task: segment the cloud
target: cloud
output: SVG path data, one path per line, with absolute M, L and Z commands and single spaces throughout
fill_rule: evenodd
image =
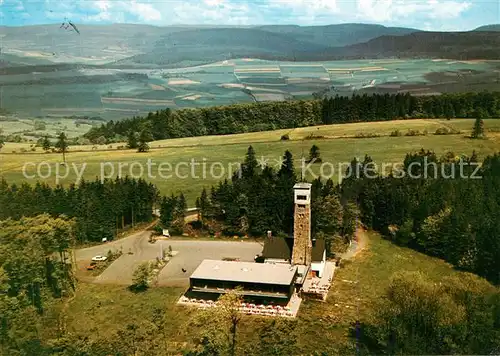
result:
M 129 6 L 129 12 L 137 16 L 139 20 L 148 21 L 158 21 L 162 19 L 161 13 L 151 4 L 140 3 L 135 1 L 132 1 Z
M 379 22 L 390 21 L 399 22 L 407 19 L 411 16 L 415 16 L 423 18 L 434 19 L 451 19 L 457 17 L 470 8 L 472 4 L 466 1 L 445 0 L 441 1 L 435 0 L 426 0 L 422 1 L 418 0 L 357 0 L 358 17 L 367 20 Z
M 145 23 L 153 21 L 161 21 L 162 17 L 160 12 L 153 4 L 144 2 L 135 1 L 99 0 L 91 1 L 81 0 L 80 3 L 74 3 L 72 9 L 74 13 L 80 14 L 76 16 L 85 22 L 136 22 Z M 74 20 L 75 16 L 72 17 Z
M 472 0 L 188 0 L 184 1 L 178 0 L 40 0 L 36 2 L 17 0 L 0 0 L 3 9 L 11 14 L 13 19 L 21 12 L 27 12 L 33 15 L 31 21 L 44 23 L 62 20 L 66 17 L 77 22 L 106 23 L 114 22 L 143 23 L 158 25 L 192 24 L 221 25 L 297 24 L 302 25 L 318 25 L 353 22 L 379 23 L 390 26 L 406 26 L 437 29 L 470 26 L 486 21 L 483 16 L 477 16 L 480 7 L 488 6 L 493 9 L 490 2 L 475 6 Z M 492 18 L 493 10 L 481 12 Z M 470 17 L 475 11 L 476 17 Z M 21 10 L 23 4 L 25 9 Z
M 220 25 L 224 24 L 231 25 L 245 25 L 249 24 L 259 17 L 258 9 L 251 7 L 249 3 L 244 1 L 237 1 L 233 2 L 225 0 L 204 0 L 202 1 L 197 1 L 173 3 L 168 3 L 171 13 L 175 16 L 170 16 L 167 20 L 175 24 L 205 24 Z

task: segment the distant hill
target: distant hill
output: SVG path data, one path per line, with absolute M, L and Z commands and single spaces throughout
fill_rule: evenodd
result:
M 462 59 L 496 59 L 500 58 L 500 36 L 493 32 L 480 32 L 473 31 L 469 32 L 419 32 L 401 36 L 383 36 L 369 41 L 365 43 L 357 44 L 341 48 L 336 48 L 322 53 L 319 57 L 370 58 L 384 58 L 389 57 L 412 58 L 439 58 Z
M 13 27 L 0 27 L 2 38 L 0 60 L 0 68 L 55 63 L 81 63 L 85 65 L 94 65 L 142 67 L 160 66 L 169 67 L 179 67 L 245 57 L 274 60 L 303 61 L 398 57 L 409 58 L 499 59 L 499 37 L 496 33 L 500 25 L 484 26 L 469 32 L 425 32 L 414 29 L 365 24 L 346 24 L 322 26 L 282 26 L 231 27 L 181 26 L 161 27 L 146 25 L 116 24 L 110 25 L 78 25 L 81 35 L 60 28 L 59 24 L 48 25 Z M 25 61 L 15 57 L 30 59 Z
M 80 58 L 100 58 L 112 60 L 124 58 L 143 52 L 151 50 L 159 39 L 163 36 L 173 32 L 185 30 L 185 27 L 159 27 L 147 25 L 120 24 L 104 25 L 86 25 L 76 24 L 81 34 L 60 28 L 60 24 L 41 25 L 14 27 L 0 26 L 0 32 L 3 36 L 1 41 L 2 53 L 11 50 L 15 50 L 14 54 L 25 52 L 35 53 L 40 52 L 40 57 L 29 56 L 33 58 L 52 59 L 58 62 L 76 61 Z
M 306 26 L 306 27 L 291 25 L 272 25 L 259 27 L 260 29 L 272 32 L 291 35 L 296 39 L 313 43 L 329 47 L 341 47 L 369 41 L 369 40 L 386 35 L 404 35 L 416 32 L 420 32 L 420 30 L 410 28 L 392 27 L 386 27 L 381 25 L 371 24 L 361 24 L 352 23 L 348 24 L 342 24 L 322 26 Z
M 482 26 L 475 29 L 474 31 L 492 31 L 499 32 L 500 30 L 500 24 L 492 24 L 490 25 Z
M 303 52 L 315 52 L 325 50 L 326 46 L 300 40 L 291 35 L 271 32 L 253 28 L 212 28 L 208 29 L 197 29 L 171 33 L 162 37 L 148 53 L 142 54 L 117 62 L 118 64 L 131 63 L 153 63 L 159 65 L 170 65 L 185 61 L 198 61 L 207 63 L 235 58 L 250 57 L 268 59 L 294 59 L 294 53 Z

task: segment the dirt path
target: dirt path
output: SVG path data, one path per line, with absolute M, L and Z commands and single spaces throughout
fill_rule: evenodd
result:
M 368 238 L 366 230 L 362 227 L 358 227 L 352 242 L 348 249 L 345 253 L 341 255 L 341 259 L 348 260 L 355 258 L 359 253 L 367 248 L 368 242 Z

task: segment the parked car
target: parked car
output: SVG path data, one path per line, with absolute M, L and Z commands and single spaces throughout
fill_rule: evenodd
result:
M 96 255 L 98 256 L 94 256 L 92 259 L 92 261 L 101 262 L 108 260 L 107 259 L 107 257 L 106 256 Z

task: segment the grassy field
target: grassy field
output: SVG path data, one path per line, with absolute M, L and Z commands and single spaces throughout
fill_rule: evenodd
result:
M 421 254 L 409 249 L 398 247 L 374 233 L 368 233 L 368 243 L 365 249 L 352 261 L 336 272 L 333 285 L 326 303 L 308 301 L 304 302 L 299 313 L 297 328 L 299 332 L 297 354 L 309 354 L 312 350 L 325 351 L 336 355 L 350 342 L 349 331 L 355 321 L 367 322 L 373 320 L 375 305 L 384 298 L 384 293 L 393 274 L 400 271 L 420 271 L 436 282 L 447 276 L 461 274 L 443 261 Z M 69 304 L 67 326 L 70 333 L 87 335 L 92 340 L 105 340 L 112 337 L 118 329 L 124 329 L 127 324 L 139 324 L 150 321 L 156 315 L 165 315 L 168 322 L 162 338 L 172 352 L 183 345 L 189 345 L 204 325 L 192 325 L 191 320 L 198 314 L 196 309 L 175 306 L 175 303 L 184 290 L 180 288 L 153 288 L 142 294 L 135 294 L 122 287 L 86 284 L 80 283 L 75 299 Z M 249 350 L 259 342 L 259 331 L 270 319 L 255 317 L 244 317 L 239 332 L 239 344 Z M 321 329 L 321 337 L 317 336 Z
M 473 120 L 459 119 L 450 121 L 442 120 L 414 120 L 334 125 L 223 136 L 213 136 L 177 139 L 153 142 L 149 153 L 138 153 L 133 150 L 116 149 L 120 144 L 102 146 L 94 150 L 89 146 L 72 146 L 67 158 L 68 165 L 61 168 L 60 175 L 64 177 L 56 181 L 55 166 L 63 160 L 61 154 L 47 154 L 39 152 L 18 153 L 23 144 L 7 143 L 0 153 L 0 175 L 10 182 L 19 182 L 27 180 L 23 174 L 23 166 L 28 163 L 27 175 L 45 176 L 51 166 L 52 174 L 45 179 L 39 179 L 51 184 L 68 184 L 76 181 L 75 166 L 80 172 L 85 164 L 82 176 L 86 179 L 94 179 L 98 177 L 113 177 L 119 173 L 121 164 L 121 176 L 141 176 L 156 184 L 163 194 L 167 194 L 183 191 L 192 206 L 203 187 L 208 187 L 225 178 L 229 178 L 243 159 L 249 145 L 253 146 L 259 159 L 262 155 L 271 166 L 277 166 L 276 162 L 287 149 L 293 153 L 297 170 L 301 171 L 301 157 L 306 157 L 311 146 L 315 144 L 319 146 L 323 161 L 333 163 L 334 171 L 326 164 L 322 173 L 338 181 L 339 171 L 346 171 L 340 164 L 346 164 L 356 157 L 362 158 L 368 153 L 378 165 L 400 163 L 407 153 L 423 148 L 433 150 L 439 155 L 451 151 L 457 154 L 471 154 L 474 149 L 481 159 L 500 150 L 500 120 L 495 119 L 487 120 L 484 127 L 489 131 L 487 140 L 472 140 L 467 137 L 473 124 Z M 389 137 L 390 133 L 397 128 L 404 134 L 410 129 L 429 132 L 427 136 L 411 136 Z M 444 126 L 462 130 L 461 134 L 441 136 L 432 135 L 436 129 Z M 163 170 L 163 178 L 157 168 L 161 163 L 172 165 L 170 171 Z M 320 165 L 315 165 L 309 170 L 316 174 L 320 173 Z M 290 141 L 280 141 L 283 134 L 289 134 Z M 148 174 L 147 160 L 151 159 L 151 174 Z M 355 138 L 363 135 L 367 136 L 380 135 L 379 137 Z M 192 159 L 196 165 L 192 168 L 191 163 Z M 307 178 L 312 178 L 312 174 L 308 173 Z M 44 162 L 44 166 L 34 166 Z M 39 175 L 35 167 L 40 167 Z
M 54 137 L 61 132 L 65 132 L 69 138 L 78 137 L 89 131 L 92 127 L 92 125 L 100 125 L 102 122 L 87 120 L 85 124 L 77 124 L 74 119 L 57 118 L 35 119 L 16 119 L 11 120 L 7 119 L 0 121 L 0 129 L 3 135 L 20 135 L 23 139 L 32 140 L 32 143 L 25 143 L 20 146 L 25 148 L 30 146 L 33 142 L 36 143 L 37 139 L 47 134 L 50 137 Z M 43 130 L 35 129 L 35 122 L 37 121 L 43 123 L 45 127 Z

